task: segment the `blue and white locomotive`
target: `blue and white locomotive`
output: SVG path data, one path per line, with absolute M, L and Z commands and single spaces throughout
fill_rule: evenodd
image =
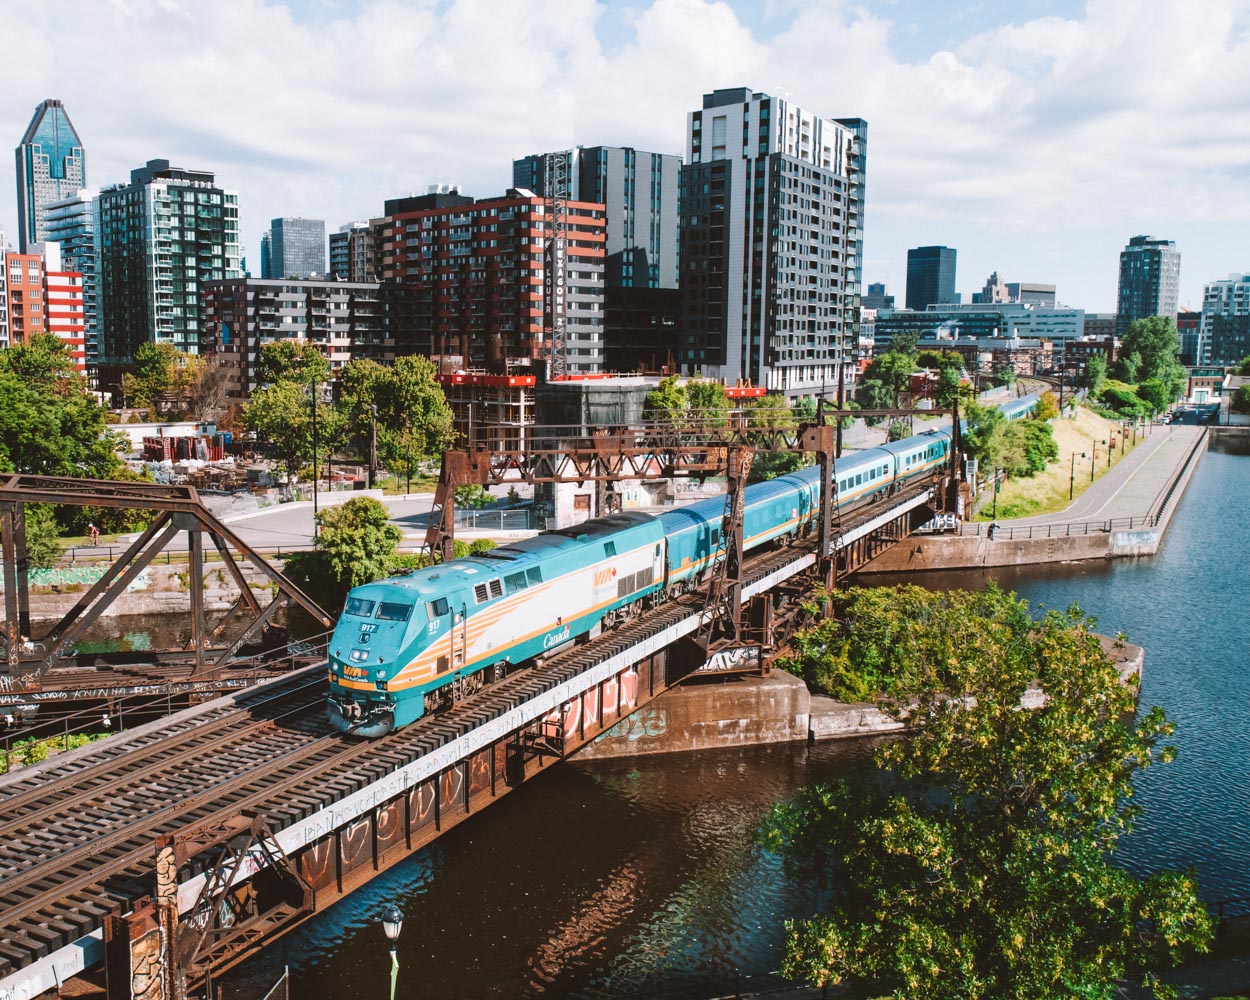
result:
M 725 554 L 720 536 L 725 504 L 721 496 L 653 515 L 627 511 L 547 532 L 491 550 L 352 589 L 329 645 L 329 719 L 338 731 L 369 737 L 383 735 L 452 700 L 454 691 L 471 692 L 515 666 L 529 663 L 697 586 Z M 949 460 L 950 431 L 941 429 L 848 455 L 834 463 L 839 507 L 886 495 L 910 480 L 930 474 Z M 743 552 L 810 532 L 819 506 L 819 469 L 812 467 L 745 488 Z M 1024 396 L 1002 408 L 1010 420 L 1025 416 L 1036 407 L 1037 396 Z

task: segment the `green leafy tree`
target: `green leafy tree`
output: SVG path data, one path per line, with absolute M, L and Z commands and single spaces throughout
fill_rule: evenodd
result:
M 991 378 L 993 386 L 1011 386 L 1015 384 L 1017 380 L 1017 374 L 1014 367 L 1009 364 L 1000 364 L 994 366 Z
M 173 344 L 145 342 L 136 349 L 132 371 L 122 375 L 122 395 L 127 406 L 141 408 L 153 407 L 158 399 L 172 390 L 175 384 L 179 352 Z
M 644 419 L 675 427 L 682 426 L 685 421 L 689 400 L 685 388 L 678 384 L 678 380 L 674 375 L 661 380 L 655 389 L 649 392 L 644 401 Z
M 1191 873 L 1159 872 L 1141 879 L 1112 864 L 1114 847 L 1134 825 L 1133 780 L 1142 769 L 1173 759 L 1172 725 L 1158 707 L 1134 716 L 1136 685 L 1122 678 L 1079 608 L 1031 619 L 1026 603 L 992 588 L 980 594 L 900 588 L 893 600 L 853 590 L 842 596 L 828 638 L 850 669 L 871 663 L 888 692 L 882 708 L 911 729 L 910 739 L 891 741 L 874 755 L 887 780 L 853 790 L 845 783 L 811 789 L 773 813 L 765 838 L 790 861 L 825 875 L 830 902 L 811 919 L 788 922 L 784 972 L 819 985 L 847 983 L 865 995 L 925 1000 L 1114 998 L 1122 980 L 1132 977 L 1156 986 L 1155 973 L 1208 946 L 1213 926 Z
M 1236 367 L 1235 375 L 1244 376 L 1250 376 L 1250 356 L 1242 359 Z
M 42 334 L 33 336 L 28 344 L 19 344 L 0 352 L 0 471 L 34 474 L 110 478 L 122 467 L 116 452 L 119 438 L 107 429 L 104 409 L 90 396 L 63 343 L 53 335 Z
M 1150 407 L 1153 412 L 1160 412 L 1166 409 L 1172 399 L 1169 388 L 1161 378 L 1152 377 L 1139 384 L 1136 391 L 1137 395 Z
M 326 608 L 336 610 L 342 608 L 348 589 L 383 578 L 401 566 L 402 562 L 395 549 L 403 533 L 391 523 L 385 506 L 374 498 L 361 496 L 323 510 L 316 515 L 320 531 L 314 551 L 290 554 L 283 568 L 290 579 Z
M 314 381 L 323 382 L 329 378 L 330 372 L 329 362 L 316 345 L 305 341 L 287 340 L 279 340 L 261 345 L 254 381 L 263 386 L 291 382 L 307 385 Z
M 297 476 L 304 467 L 312 464 L 314 443 L 311 394 L 312 388 L 293 381 L 281 381 L 254 391 L 242 414 L 243 425 L 270 445 L 274 456 L 292 476 Z M 319 461 L 323 461 L 332 443 L 340 439 L 343 419 L 334 407 L 318 403 L 316 441 Z
M 453 437 L 453 415 L 442 388 L 436 380 L 436 368 L 427 358 L 407 354 L 390 365 L 382 365 L 370 360 L 354 360 L 344 367 L 339 378 L 341 411 L 347 440 L 357 455 L 368 457 L 373 423 L 373 407 L 377 407 L 378 461 L 401 476 L 410 475 L 415 464 L 450 447 Z
M 1006 422 L 999 408 L 972 402 L 967 405 L 962 414 L 965 424 L 962 440 L 963 449 L 968 456 L 977 460 L 982 470 L 986 473 L 995 466 L 996 457 L 995 446 L 995 431 Z
M 1236 390 L 1230 404 L 1232 411 L 1241 414 L 1250 413 L 1250 385 L 1243 385 Z
M 1159 378 L 1166 384 L 1173 384 L 1175 371 L 1184 371 L 1179 364 L 1180 340 L 1174 319 L 1163 316 L 1154 316 L 1135 320 L 1130 324 L 1123 337 L 1121 349 L 1123 354 L 1136 355 L 1140 358 L 1139 379 Z
M 934 401 L 939 408 L 949 409 L 954 406 L 960 401 L 962 385 L 959 369 L 947 367 L 940 371 L 935 392 Z
M 1079 380 L 1080 387 L 1086 389 L 1091 397 L 1097 398 L 1101 393 L 1105 383 L 1108 369 L 1107 360 L 1104 355 L 1099 354 L 1090 356 L 1086 361 Z
M 1058 459 L 1058 445 L 1054 438 L 1051 426 L 1044 421 L 1032 419 L 1007 422 L 999 425 L 995 433 L 997 439 L 992 446 L 996 465 L 1016 477 L 1032 477 L 1045 470 L 1047 464 Z
M 708 380 L 690 380 L 685 387 L 688 406 L 688 418 L 692 425 L 703 427 L 720 427 L 727 426 L 730 403 L 724 387 L 717 382 Z
M 1142 376 L 1143 369 L 1142 360 L 1139 354 L 1129 352 L 1122 349 L 1121 353 L 1114 366 L 1113 373 L 1117 380 L 1131 385 L 1136 384 Z
M 891 351 L 906 354 L 915 355 L 920 337 L 920 331 L 902 331 L 895 334 L 892 339 L 889 346 Z
M 60 531 L 56 519 L 56 508 L 49 504 L 25 504 L 25 536 L 28 558 L 32 568 L 50 568 L 55 566 L 63 551 L 60 539 Z

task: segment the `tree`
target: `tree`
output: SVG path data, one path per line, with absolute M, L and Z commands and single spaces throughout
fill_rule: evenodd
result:
M 999 425 L 995 432 L 996 440 L 991 449 L 998 467 L 1017 477 L 1032 477 L 1043 471 L 1048 463 L 1058 459 L 1058 446 L 1054 439 L 1051 426 L 1043 420 L 1031 419 L 1007 422 Z
M 1136 383 L 1141 375 L 1143 368 L 1140 355 L 1122 350 L 1114 366 L 1114 374 L 1116 379 L 1130 385 Z
M 783 395 L 776 393 L 770 393 L 757 399 L 748 406 L 748 427 L 769 430 L 786 430 L 796 428 L 800 422 L 809 422 L 815 419 L 816 403 L 809 397 L 804 397 L 796 402 L 793 408 L 788 407 Z M 796 471 L 812 460 L 798 451 L 774 451 L 764 447 L 756 447 L 749 475 L 750 482 L 760 482 Z
M 707 380 L 690 380 L 685 387 L 688 405 L 688 418 L 693 426 L 706 427 L 722 427 L 728 424 L 729 399 L 723 386 L 718 382 Z
M 1150 407 L 1153 412 L 1160 412 L 1166 409 L 1172 399 L 1169 388 L 1161 378 L 1152 377 L 1139 384 L 1136 391 L 1137 395 Z
M 1086 361 L 1079 380 L 1080 387 L 1085 388 L 1091 397 L 1096 398 L 1101 394 L 1107 375 L 1107 358 L 1103 355 L 1099 354 L 1090 356 Z
M 51 334 L 34 335 L 28 344 L 19 344 L 0 352 L 0 471 L 34 474 L 110 478 L 122 467 L 116 453 L 117 436 L 108 430 L 103 407 L 86 392 L 86 385 L 60 339 Z
M 406 354 L 390 365 L 382 365 L 371 360 L 354 360 L 344 367 L 339 377 L 341 410 L 346 438 L 358 455 L 368 456 L 373 424 L 373 407 L 377 408 L 378 460 L 388 468 L 400 470 L 402 476 L 410 473 L 409 464 L 450 447 L 453 437 L 453 415 L 442 388 L 436 380 L 436 367 L 425 357 Z
M 254 392 L 243 412 L 243 425 L 272 446 L 274 455 L 292 476 L 298 475 L 301 469 L 312 462 L 314 439 L 312 427 L 311 387 L 290 381 L 280 381 Z M 317 445 L 320 457 L 328 451 L 329 442 L 336 440 L 341 430 L 341 420 L 335 408 L 319 404 L 317 410 Z
M 991 379 L 994 386 L 1010 386 L 1015 384 L 1017 380 L 1017 374 L 1014 367 L 1009 364 L 1000 364 L 994 366 Z
M 323 383 L 330 375 L 329 363 L 316 345 L 305 341 L 279 340 L 262 345 L 259 352 L 255 380 L 260 385 L 273 385 L 283 382 L 294 382 L 307 385 L 314 381 Z
M 295 583 L 329 609 L 341 608 L 348 589 L 386 577 L 401 562 L 395 549 L 402 536 L 400 529 L 391 524 L 385 506 L 374 498 L 361 496 L 318 512 L 317 519 L 320 530 L 315 549 L 309 552 L 294 553 L 287 558 L 284 571 Z
M 1179 364 L 1180 339 L 1174 320 L 1164 316 L 1155 316 L 1135 320 L 1126 331 L 1122 342 L 1121 353 L 1131 356 L 1135 355 L 1141 360 L 1136 379 L 1142 381 L 1156 378 L 1164 388 L 1167 397 L 1165 406 L 1184 392 L 1187 380 L 1185 369 Z
M 201 358 L 199 363 L 186 371 L 186 406 L 190 417 L 201 422 L 217 421 L 222 417 L 229 404 L 229 389 L 234 376 L 231 370 L 220 357 Z
M 914 355 L 921 335 L 919 330 L 896 332 L 889 343 L 890 350 L 895 352 Z
M 1040 395 L 1033 415 L 1036 420 L 1048 421 L 1059 417 L 1059 407 L 1057 398 L 1053 391 L 1048 390 Z
M 1250 385 L 1242 385 L 1236 391 L 1233 396 L 1230 406 L 1232 411 L 1241 414 L 1250 413 Z
M 1140 879 L 1111 863 L 1113 848 L 1134 823 L 1133 782 L 1139 770 L 1173 759 L 1172 725 L 1158 707 L 1133 717 L 1137 685 L 1122 679 L 1079 608 L 1031 619 L 1026 603 L 1000 591 L 935 593 L 911 587 L 889 592 L 850 591 L 838 598 L 838 630 L 831 635 L 853 668 L 860 660 L 877 665 L 888 693 L 882 707 L 911 729 L 910 739 L 891 741 L 874 755 L 887 780 L 852 790 L 846 783 L 812 789 L 775 811 L 765 836 L 792 863 L 808 863 L 828 881 L 829 901 L 822 914 L 788 924 L 784 972 L 819 985 L 849 983 L 872 995 L 923 1000 L 1111 998 L 1127 976 L 1154 984 L 1154 973 L 1210 942 L 1212 924 L 1191 873 L 1159 872 Z
M 650 391 L 645 398 L 643 411 L 645 419 L 674 427 L 682 426 L 686 419 L 686 412 L 688 405 L 687 391 L 679 385 L 676 376 L 670 376 L 661 380 L 655 389 Z
M 962 414 L 965 426 L 962 436 L 963 447 L 968 456 L 977 460 L 982 468 L 987 471 L 994 466 L 996 457 L 994 435 L 997 428 L 1006 422 L 1000 410 L 996 407 L 970 402 Z
M 1250 376 L 1250 355 L 1240 361 L 1236 367 L 1235 375 L 1243 376 Z
M 948 409 L 956 405 L 960 401 L 962 383 L 958 369 L 947 367 L 940 370 L 934 400 L 935 404 L 940 408 Z
M 148 341 L 136 348 L 132 371 L 122 375 L 122 396 L 128 406 L 142 409 L 153 407 L 158 399 L 170 391 L 174 383 L 178 356 L 180 352 L 171 343 L 156 343 Z

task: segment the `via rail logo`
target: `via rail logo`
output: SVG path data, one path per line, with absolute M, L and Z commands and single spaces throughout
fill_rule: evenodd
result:
M 542 643 L 543 649 L 547 650 L 566 641 L 570 638 L 570 628 L 566 625 L 557 631 L 551 632 L 544 636 Z

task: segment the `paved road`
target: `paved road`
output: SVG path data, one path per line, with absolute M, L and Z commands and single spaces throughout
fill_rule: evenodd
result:
M 1203 431 L 1201 426 L 1155 425 L 1141 443 L 1093 484 L 1065 510 L 1051 514 L 1019 519 L 999 519 L 999 526 L 1012 528 L 1139 517 L 1146 516 L 1168 486 Z M 1075 474 L 1083 475 L 1079 463 Z

